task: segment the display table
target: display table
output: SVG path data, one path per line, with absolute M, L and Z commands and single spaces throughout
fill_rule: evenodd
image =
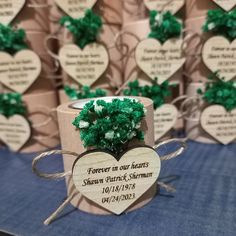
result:
M 236 144 L 227 146 L 217 145 L 205 145 L 194 142 L 189 142 L 187 152 L 179 158 L 162 164 L 161 181 L 168 182 L 177 188 L 177 192 L 170 194 L 161 189 L 160 193 L 152 202 L 141 209 L 119 216 L 97 216 L 84 213 L 70 206 L 66 207 L 58 219 L 49 226 L 44 226 L 43 222 L 62 202 L 66 195 L 65 181 L 49 181 L 37 178 L 31 171 L 31 163 L 34 155 L 18 155 L 10 153 L 6 150 L 0 150 L 0 231 L 8 232 L 12 234 L 24 236 L 60 235 L 73 236 L 77 235 L 86 236 L 141 236 L 145 235 L 172 236 L 196 235 L 203 236 L 230 236 L 235 235 L 236 227 Z M 56 156 L 44 161 L 41 166 L 43 170 L 56 172 L 63 169 L 61 156 Z

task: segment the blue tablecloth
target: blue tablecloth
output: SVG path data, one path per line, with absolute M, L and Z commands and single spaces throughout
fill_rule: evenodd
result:
M 0 150 L 0 230 L 23 236 L 77 235 L 82 236 L 150 236 L 154 235 L 161 236 L 183 235 L 216 236 L 231 236 L 236 235 L 236 144 L 227 146 L 217 145 L 205 145 L 194 142 L 189 142 L 187 152 L 179 158 L 165 163 L 162 168 L 161 177 L 163 181 L 170 181 L 176 188 L 178 192 L 170 194 L 162 190 L 151 203 L 140 209 L 130 213 L 119 216 L 97 216 L 84 213 L 68 205 L 57 220 L 49 226 L 44 226 L 42 222 L 58 207 L 66 196 L 66 190 L 64 181 L 48 181 L 40 179 L 31 172 L 31 162 L 34 155 L 18 155 L 10 153 L 6 150 Z M 44 170 L 58 171 L 63 169 L 61 156 L 44 161 L 43 165 Z

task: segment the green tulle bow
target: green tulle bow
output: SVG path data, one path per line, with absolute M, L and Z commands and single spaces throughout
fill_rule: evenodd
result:
M 169 83 L 170 82 L 166 81 L 160 85 L 158 83 L 157 85 L 157 80 L 153 81 L 151 85 L 140 86 L 139 81 L 137 80 L 133 81 L 128 84 L 128 88 L 123 91 L 124 95 L 129 96 L 140 96 L 149 98 L 153 100 L 154 104 L 154 109 L 156 109 L 162 106 L 165 102 L 167 97 L 171 96 L 171 92 L 170 88 Z
M 22 102 L 22 98 L 21 94 L 15 93 L 7 93 L 5 94 L 0 94 L 0 113 L 8 118 L 12 116 L 17 114 L 20 115 L 25 115 L 27 111 L 26 107 L 23 101 Z
M 122 100 L 118 99 L 115 99 L 111 102 L 106 102 L 103 100 L 91 101 L 85 105 L 84 109 L 80 112 L 79 116 L 75 118 L 73 124 L 80 132 L 80 136 L 83 143 L 85 147 L 89 147 L 101 149 L 110 151 L 116 155 L 118 155 L 127 148 L 129 142 L 134 139 L 143 140 L 144 138 L 144 133 L 140 130 L 141 126 L 141 122 L 145 115 L 145 109 L 143 105 L 135 100 L 131 99 L 126 99 Z
M 209 10 L 208 12 L 206 21 L 204 25 L 203 26 L 203 31 L 206 32 L 211 32 L 217 35 L 221 35 L 225 37 L 231 41 L 235 39 L 236 37 L 236 9 L 229 12 L 226 12 L 221 9 L 216 9 L 214 10 Z
M 82 18 L 75 19 L 69 16 L 63 16 L 60 20 L 60 24 L 66 27 L 73 35 L 76 44 L 82 49 L 88 44 L 92 43 L 97 41 L 97 38 L 101 30 L 102 26 L 102 22 L 101 17 L 97 15 L 90 9 L 85 12 L 85 16 Z
M 218 73 L 215 73 L 208 77 L 209 81 L 209 82 L 206 83 L 206 86 L 204 91 L 200 89 L 198 91 L 199 94 L 203 96 L 203 100 L 212 105 L 216 104 L 221 105 L 228 111 L 230 111 L 236 108 L 236 83 L 233 81 L 227 81 L 227 82 L 222 79 L 218 79 L 219 77 Z
M 65 86 L 64 89 L 64 90 L 68 97 L 72 100 L 84 99 L 91 98 L 105 97 L 107 93 L 103 90 L 102 89 L 90 90 L 92 89 L 88 86 L 84 86 L 80 89 L 78 89 L 78 90 L 69 86 Z
M 151 31 L 148 36 L 150 38 L 154 38 L 158 40 L 162 43 L 164 43 L 169 39 L 176 37 L 178 37 L 181 35 L 183 26 L 181 22 L 173 15 L 168 11 L 169 12 L 162 13 L 154 10 L 150 12 L 150 25 Z
M 24 49 L 28 48 L 28 47 L 25 41 L 26 37 L 25 31 L 22 29 L 15 29 L 10 26 L 6 26 L 0 23 L 0 51 L 6 52 L 12 55 L 21 50 Z

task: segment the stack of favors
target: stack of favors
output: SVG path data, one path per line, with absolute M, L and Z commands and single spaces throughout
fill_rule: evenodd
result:
M 56 106 L 75 100 L 100 98 L 110 96 L 146 97 L 152 100 L 154 109 L 154 140 L 158 142 L 176 136 L 179 130 L 184 130 L 187 138 L 202 142 L 228 144 L 235 141 L 236 91 L 235 83 L 236 71 L 236 45 L 235 41 L 236 5 L 235 1 L 217 0 L 119 0 L 112 1 L 104 0 L 21 0 L 9 1 L 0 4 L 0 141 L 2 146 L 8 146 L 12 151 L 35 152 L 50 149 L 59 145 L 58 119 L 56 113 Z
M 49 18 L 48 4 L 46 0 L 23 0 L 19 1 L 6 1 L 0 3 L 1 7 L 0 14 L 0 111 L 1 129 L 0 138 L 4 144 L 14 151 L 33 152 L 45 150 L 57 146 L 59 143 L 58 127 L 56 118 L 55 109 L 58 105 L 57 94 L 54 84 L 51 80 L 50 77 L 54 68 L 53 61 L 47 52 L 44 46 L 44 41 L 50 30 L 48 22 Z
M 187 59 L 185 65 L 185 73 L 188 82 L 186 91 L 187 99 L 183 105 L 183 109 L 187 110 L 186 123 L 186 133 L 188 138 L 206 143 L 219 143 L 228 144 L 235 140 L 235 124 L 234 122 L 235 114 L 234 110 L 236 105 L 236 88 L 235 83 L 236 71 L 235 67 L 236 63 L 235 58 L 235 45 L 234 41 L 236 37 L 235 31 L 236 17 L 235 1 L 222 1 L 216 0 L 198 1 L 190 0 L 186 2 L 186 31 L 189 36 L 187 40 L 187 47 L 186 51 Z

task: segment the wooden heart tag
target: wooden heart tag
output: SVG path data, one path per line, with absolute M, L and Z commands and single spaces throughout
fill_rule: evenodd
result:
M 31 135 L 31 130 L 29 122 L 22 116 L 18 115 L 15 115 L 9 118 L 4 117 L 6 116 L 0 115 L 0 139 L 13 151 L 19 151 L 26 143 L 29 139 Z
M 214 2 L 226 11 L 229 11 L 236 6 L 236 1 L 234 0 L 213 0 Z
M 20 12 L 24 5 L 26 0 L 3 0 L 5 1 L 1 1 L 0 6 L 0 20 L 1 24 L 8 25 L 17 15 Z
M 218 36 L 210 38 L 203 47 L 202 55 L 204 63 L 212 72 L 214 72 L 218 71 L 220 76 L 225 78 L 225 81 L 228 81 L 232 79 L 236 76 L 236 40 L 234 40 L 231 44 L 226 38 L 219 36 Z
M 225 145 L 226 145 L 232 142 L 236 139 L 236 109 L 233 110 L 229 112 L 227 112 L 223 106 L 215 105 L 209 107 L 204 110 L 201 116 L 201 124 L 202 128 L 214 138 L 221 143 Z
M 84 16 L 85 12 L 87 9 L 91 9 L 95 4 L 98 1 L 96 0 L 73 0 L 75 1 L 67 0 L 55 0 L 56 4 L 66 13 L 73 18 L 80 18 Z
M 185 4 L 185 0 L 172 0 L 174 1 L 166 0 L 144 0 L 144 3 L 149 10 L 165 11 L 169 11 L 173 14 L 177 13 L 184 5 Z
M 73 181 L 78 191 L 87 198 L 113 213 L 119 215 L 132 205 L 136 201 L 156 182 L 160 172 L 161 162 L 159 157 L 155 150 L 149 147 L 137 147 L 139 148 L 134 148 L 126 152 L 118 162 L 111 154 L 100 151 L 94 151 L 85 153 L 75 161 L 73 169 Z
M 162 84 L 163 82 L 167 80 L 181 68 L 185 62 L 185 58 L 183 57 L 181 48 L 182 48 L 183 41 L 179 39 L 173 39 L 166 41 L 163 45 L 155 39 L 146 39 L 141 41 L 136 48 L 135 55 L 136 61 L 141 70 L 147 74 L 153 81 L 157 76 L 158 80 L 158 84 Z
M 20 93 L 24 93 L 35 81 L 37 79 L 41 72 L 41 68 L 42 68 L 40 59 L 37 54 L 30 50 L 22 50 L 15 54 L 15 56 L 11 56 L 10 54 L 4 52 L 0 52 L 0 82 L 4 85 L 16 92 Z
M 103 45 L 97 43 L 93 43 L 88 45 L 82 50 L 77 46 L 73 44 L 66 45 L 60 49 L 59 56 L 60 63 L 62 67 L 68 75 L 72 77 L 78 84 L 84 85 L 91 86 L 95 81 L 99 79 L 101 75 L 105 72 L 108 66 L 109 62 L 109 58 L 107 50 Z
M 154 125 L 155 141 L 159 140 L 162 137 L 169 131 L 173 128 L 176 123 L 178 119 L 178 112 L 177 108 L 173 105 L 169 104 L 165 104 L 158 108 L 156 109 L 154 113 Z

